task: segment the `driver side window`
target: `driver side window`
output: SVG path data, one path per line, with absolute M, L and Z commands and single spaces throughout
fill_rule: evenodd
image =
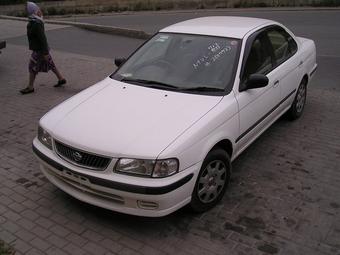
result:
M 257 37 L 253 42 L 247 59 L 244 68 L 243 77 L 242 79 L 243 81 L 247 79 L 252 74 L 267 74 L 272 68 L 272 59 L 271 54 L 266 42 L 266 38 L 264 33 L 260 33 Z

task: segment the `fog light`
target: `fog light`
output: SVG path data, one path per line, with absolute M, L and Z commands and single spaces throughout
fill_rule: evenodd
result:
M 154 202 L 144 201 L 139 201 L 138 199 L 137 203 L 139 208 L 147 210 L 154 210 L 158 209 L 158 204 Z

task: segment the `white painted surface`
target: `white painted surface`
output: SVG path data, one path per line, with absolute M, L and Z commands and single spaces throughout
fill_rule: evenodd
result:
M 162 29 L 160 32 L 168 32 L 181 33 L 196 34 L 218 36 L 234 38 L 242 39 L 248 32 L 253 30 L 260 26 L 267 25 L 274 23 L 273 21 L 268 20 L 264 19 L 243 17 L 225 16 L 213 16 L 211 17 L 206 17 L 193 19 L 186 21 L 180 22 Z
M 68 106 L 69 112 L 61 119 L 66 107 L 60 107 L 54 110 L 56 117 L 50 118 L 53 123 L 57 118 L 61 120 L 49 131 L 56 139 L 77 148 L 112 157 L 148 158 L 153 159 L 177 137 L 216 105 L 222 97 L 196 95 L 194 94 L 180 93 L 148 88 L 124 83 L 107 78 L 103 83 L 108 84 L 98 92 L 84 101 L 82 96 L 74 98 L 67 103 L 78 106 Z M 42 118 L 42 126 L 50 127 L 50 123 Z

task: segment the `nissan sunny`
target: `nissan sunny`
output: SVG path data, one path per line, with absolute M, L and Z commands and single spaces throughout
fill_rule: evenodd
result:
M 209 210 L 221 200 L 227 188 L 231 175 L 231 162 L 284 113 L 292 119 L 300 118 L 306 102 L 307 88 L 316 69 L 316 51 L 314 41 L 305 38 L 297 37 L 283 25 L 270 20 L 240 17 L 204 17 L 181 22 L 163 29 L 142 45 L 127 59 L 116 59 L 117 70 L 102 81 L 88 88 L 57 106 L 40 119 L 37 137 L 33 140 L 33 150 L 40 162 L 41 170 L 50 181 L 62 190 L 80 200 L 101 207 L 128 214 L 153 217 L 165 216 L 186 205 L 198 212 Z

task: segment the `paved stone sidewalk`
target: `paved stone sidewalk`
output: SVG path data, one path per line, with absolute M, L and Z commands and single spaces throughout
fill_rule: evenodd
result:
M 217 207 L 203 215 L 193 214 L 185 208 L 165 218 L 151 219 L 123 215 L 85 204 L 72 198 L 56 188 L 43 177 L 31 150 L 31 143 L 36 133 L 38 120 L 50 108 L 104 77 L 112 70 L 112 60 L 95 58 L 60 52 L 52 52 L 56 63 L 68 79 L 66 88 L 56 89 L 52 87 L 55 78 L 51 74 L 38 76 L 36 93 L 24 96 L 18 95 L 18 90 L 25 85 L 27 77 L 27 61 L 29 53 L 25 47 L 9 45 L 0 58 L 0 238 L 15 247 L 17 254 L 174 254 L 178 255 L 215 254 L 239 255 L 266 254 L 311 255 L 315 254 L 340 255 L 340 91 L 315 89 L 311 83 L 305 113 L 300 120 L 292 123 L 282 118 L 233 163 L 234 173 L 231 185 L 225 197 Z

